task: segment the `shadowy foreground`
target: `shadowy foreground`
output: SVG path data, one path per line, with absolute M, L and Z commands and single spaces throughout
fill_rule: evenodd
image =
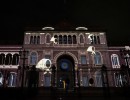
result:
M 117 100 L 115 99 L 122 100 L 127 100 L 130 96 L 130 89 L 129 87 L 121 88 L 97 88 L 93 87 L 81 88 L 76 88 L 73 90 L 69 90 L 59 89 L 51 87 L 45 88 L 46 87 L 34 88 L 16 88 L 12 87 L 14 88 L 0 88 L 0 100 L 71 100 L 69 99 L 78 100 L 98 100 L 96 99 L 103 100 Z

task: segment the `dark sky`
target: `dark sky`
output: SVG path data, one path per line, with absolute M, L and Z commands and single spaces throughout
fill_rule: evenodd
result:
M 108 45 L 111 46 L 115 46 L 120 45 L 118 46 L 126 45 L 130 45 L 130 41 L 129 37 L 130 31 L 130 16 L 129 12 L 130 8 L 129 5 L 128 0 L 107 0 L 109 1 L 103 0 L 34 0 L 36 1 L 28 0 L 21 0 L 21 2 L 18 0 L 13 0 L 1 2 L 1 7 L 0 16 L 1 14 L 0 22 L 1 26 L 0 33 L 1 33 L 0 40 L 0 44 L 22 44 L 23 36 L 25 27 L 38 27 L 50 25 L 53 27 L 56 24 L 65 19 L 69 22 L 72 23 L 77 26 L 84 26 L 89 28 L 101 30 L 105 30 L 107 34 Z

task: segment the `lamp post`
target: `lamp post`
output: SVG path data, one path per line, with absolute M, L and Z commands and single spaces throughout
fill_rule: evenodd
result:
M 79 73 L 79 69 L 78 68 L 80 65 L 76 66 L 75 65 L 75 70 L 76 72 L 74 80 L 75 78 L 75 87 L 79 87 L 80 86 Z
M 52 84 L 55 88 L 55 75 L 56 69 L 55 65 L 52 65 L 51 69 L 52 67 L 52 71 L 53 79 L 52 82 Z
M 121 71 L 123 82 L 124 83 L 123 86 L 128 86 L 129 84 L 129 76 L 130 72 L 129 69 L 130 71 L 129 66 L 130 52 L 130 47 L 129 46 L 125 46 L 125 49 L 121 49 L 120 52 L 121 57 L 124 59 L 125 59 L 126 65 L 125 66 L 121 66 Z
M 25 63 L 27 58 L 28 50 L 27 52 L 24 48 L 23 50 L 19 52 L 20 56 L 20 60 L 21 58 L 23 62 L 22 63 L 22 67 L 21 71 L 22 69 L 22 75 L 21 86 L 23 89 L 24 85 L 24 75 L 25 67 Z

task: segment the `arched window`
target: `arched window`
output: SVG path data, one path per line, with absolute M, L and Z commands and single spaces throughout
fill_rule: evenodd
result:
M 116 54 L 112 54 L 111 57 L 112 67 L 115 68 L 120 68 L 119 59 L 118 55 Z
M 5 63 L 5 54 L 0 54 L 0 65 L 6 64 Z
M 4 78 L 3 80 L 3 75 L 1 71 L 0 73 L 0 87 L 3 86 L 3 82 Z
M 62 44 L 62 35 L 60 35 L 59 38 L 59 44 Z
M 94 36 L 92 36 L 94 35 L 90 36 L 91 44 L 94 44 Z
M 55 38 L 55 42 L 58 43 L 58 36 L 56 35 L 53 37 Z
M 14 54 L 13 56 L 12 65 L 18 65 L 19 59 L 19 55 L 18 54 Z
M 40 44 L 40 36 L 37 36 L 37 44 Z
M 30 44 L 34 44 L 33 36 L 30 36 Z
M 97 44 L 97 40 L 95 35 L 93 38 L 94 38 L 94 44 Z
M 32 65 L 36 65 L 37 61 L 37 56 L 36 52 L 32 52 L 30 56 L 30 64 Z
M 68 36 L 64 35 L 63 40 L 64 40 L 64 44 L 67 44 L 67 37 Z
M 8 75 L 8 87 L 16 87 L 16 85 L 17 73 L 15 72 L 10 72 Z
M 80 43 L 84 43 L 83 35 L 80 35 Z
M 99 65 L 103 64 L 102 63 L 101 58 L 101 56 L 99 52 L 95 52 L 97 53 L 94 55 L 94 64 Z
M 97 36 L 97 43 L 100 44 L 100 38 L 101 37 Z
M 68 37 L 68 44 L 72 44 L 72 38 L 70 34 Z
M 92 35 L 91 37 L 90 35 L 91 40 L 91 44 L 100 44 L 100 37 L 96 35 Z
M 34 44 L 37 44 L 37 39 L 35 35 L 34 38 Z
M 9 65 L 12 64 L 12 55 L 11 54 L 7 54 L 6 57 L 5 61 L 5 65 Z
M 102 82 L 101 71 L 96 71 L 95 74 L 95 86 L 98 87 L 102 87 Z
M 50 35 L 47 35 L 46 38 L 46 43 L 50 43 Z
M 74 34 L 73 36 L 73 44 L 76 44 L 77 42 L 76 36 Z

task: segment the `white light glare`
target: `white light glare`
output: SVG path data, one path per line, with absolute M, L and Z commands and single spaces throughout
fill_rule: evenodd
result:
M 77 27 L 76 30 L 88 30 L 88 28 L 84 27 Z
M 46 34 L 44 33 L 39 33 L 42 34 Z
M 31 33 L 27 33 L 25 34 L 29 34 Z
M 54 30 L 54 28 L 52 27 L 46 27 L 42 28 L 42 30 Z
M 54 43 L 55 44 L 57 44 L 56 40 L 57 39 L 53 37 L 55 36 L 53 36 L 50 41 Z

